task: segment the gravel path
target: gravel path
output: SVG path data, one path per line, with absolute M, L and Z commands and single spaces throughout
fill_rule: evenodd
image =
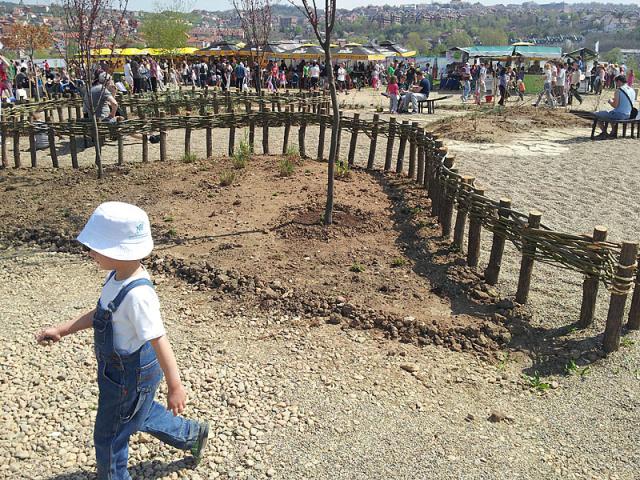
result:
M 554 229 L 569 233 L 591 233 L 595 225 L 603 225 L 609 228 L 609 239 L 616 241 L 627 240 L 640 241 L 640 226 L 637 221 L 640 201 L 640 171 L 633 160 L 637 157 L 638 140 L 626 139 L 593 142 L 586 137 L 588 133 L 582 129 L 568 129 L 559 131 L 532 132 L 520 135 L 508 144 L 474 144 L 448 140 L 447 145 L 456 155 L 461 172 L 475 175 L 479 183 L 486 186 L 488 195 L 496 199 L 505 196 L 512 198 L 514 208 L 525 213 L 535 208 L 543 212 L 542 222 Z M 534 305 L 537 319 L 549 325 L 566 325 L 578 320 L 581 299 L 582 275 L 538 263 L 535 268 L 530 303 Z M 500 287 L 506 294 L 514 294 L 516 290 L 520 257 L 514 247 L 507 248 Z M 601 291 L 595 329 L 600 332 L 604 329 L 608 298 L 605 291 Z M 485 267 L 490 251 L 491 234 L 484 233 L 481 266 Z
M 256 314 L 231 303 L 213 303 L 209 295 L 170 278 L 156 277 L 166 322 L 189 395 L 187 415 L 212 421 L 214 435 L 203 464 L 193 471 L 178 453 L 141 434 L 132 444 L 130 465 L 135 478 L 416 479 L 634 479 L 640 467 L 638 423 L 640 364 L 639 345 L 630 345 L 617 354 L 594 365 L 586 373 L 554 378 L 552 388 L 543 394 L 524 387 L 520 375 L 522 364 L 508 358 L 498 366 L 486 364 L 469 355 L 432 347 L 420 348 L 382 339 L 375 331 L 353 331 L 323 324 L 318 326 L 269 312 Z M 0 260 L 0 389 L 3 434 L 0 438 L 0 478 L 85 480 L 94 467 L 91 434 L 97 391 L 90 335 L 86 331 L 49 348 L 37 347 L 32 336 L 42 326 L 67 319 L 93 306 L 104 274 L 80 257 L 24 251 L 3 251 Z M 495 409 L 497 423 L 487 421 Z

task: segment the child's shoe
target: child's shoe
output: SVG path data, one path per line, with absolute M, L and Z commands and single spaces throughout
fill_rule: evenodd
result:
M 200 424 L 198 436 L 194 446 L 190 449 L 193 456 L 195 467 L 199 464 L 201 460 L 207 443 L 209 431 L 209 426 L 208 422 L 202 422 Z

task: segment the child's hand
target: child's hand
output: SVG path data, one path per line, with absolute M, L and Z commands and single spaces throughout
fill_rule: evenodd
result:
M 169 388 L 167 399 L 167 407 L 174 415 L 178 415 L 183 412 L 186 402 L 186 394 L 182 385 L 181 384 L 173 388 Z
M 61 339 L 61 335 L 57 327 L 50 327 L 43 330 L 36 335 L 37 342 L 41 345 L 47 346 L 59 341 Z

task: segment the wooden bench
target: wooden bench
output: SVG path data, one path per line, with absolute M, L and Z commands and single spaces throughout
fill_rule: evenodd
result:
M 430 98 L 423 100 L 418 101 L 418 113 L 423 113 L 425 103 L 426 104 L 427 110 L 427 114 L 434 114 L 435 110 L 435 102 L 449 98 L 451 96 L 444 96 L 437 98 Z
M 619 127 L 622 126 L 622 138 L 626 137 L 627 131 L 627 126 L 630 125 L 630 138 L 640 138 L 640 121 L 639 117 L 634 119 L 622 120 L 609 120 L 604 122 L 605 134 L 610 125 L 611 127 L 611 134 L 614 138 L 618 138 Z M 596 136 L 596 129 L 600 120 L 597 118 L 593 118 L 591 137 L 592 141 Z

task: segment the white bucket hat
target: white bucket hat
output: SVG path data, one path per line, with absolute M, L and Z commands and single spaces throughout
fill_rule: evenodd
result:
M 98 206 L 77 238 L 79 242 L 91 249 L 103 255 L 116 260 L 139 260 L 149 255 L 153 247 L 149 218 L 143 210 L 134 205 L 121 202 L 105 202 Z

